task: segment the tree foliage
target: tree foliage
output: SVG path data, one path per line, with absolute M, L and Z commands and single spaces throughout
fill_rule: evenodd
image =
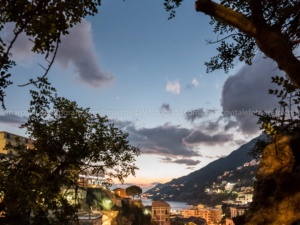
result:
M 81 21 L 84 17 L 98 13 L 97 7 L 101 4 L 101 0 L 87 0 L 83 1 L 79 0 L 55 0 L 51 1 L 41 0 L 36 0 L 32 1 L 26 0 L 8 0 L 0 2 L 0 33 L 4 29 L 7 24 L 14 24 L 13 35 L 12 40 L 4 40 L 0 35 L 0 100 L 2 103 L 2 107 L 4 107 L 5 88 L 12 84 L 10 79 L 11 75 L 10 70 L 16 63 L 12 60 L 11 50 L 14 44 L 21 33 L 25 33 L 29 39 L 34 44 L 32 50 L 34 52 L 44 55 L 45 59 L 48 64 L 44 74 L 36 79 L 32 78 L 29 82 L 30 83 L 38 82 L 42 77 L 46 76 L 54 60 L 60 41 L 62 35 L 68 34 L 68 29 Z
M 46 82 L 39 84 L 39 91 L 31 91 L 32 97 L 29 120 L 23 125 L 33 141 L 33 149 L 26 149 L 23 145 L 7 146 L 14 149 L 17 155 L 13 157 L 0 157 L 0 192 L 2 200 L 0 204 L 0 224 L 18 225 L 23 224 L 30 225 L 49 224 L 66 225 L 76 218 L 76 213 L 80 205 L 77 198 L 78 190 L 82 187 L 77 183 L 80 173 L 85 172 L 98 176 L 105 176 L 107 180 L 106 184 L 110 183 L 112 178 L 116 178 L 122 181 L 126 177 L 136 172 L 135 157 L 139 155 L 139 150 L 129 144 L 126 134 L 119 130 L 104 117 L 93 114 L 87 109 L 79 107 L 75 102 L 52 95 L 52 90 Z M 73 190 L 71 197 L 75 198 L 74 202 L 68 202 L 69 190 Z
M 217 3 L 210 0 L 197 0 L 195 4 L 196 10 L 204 13 L 212 17 L 211 24 L 215 26 L 214 30 L 218 35 L 219 39 L 208 42 L 213 43 L 221 43 L 217 49 L 219 54 L 206 63 L 208 73 L 217 69 L 222 69 L 226 72 L 233 67 L 236 59 L 250 64 L 258 49 L 260 49 L 264 54 L 277 62 L 279 68 L 285 71 L 288 76 L 295 85 L 300 86 L 300 77 L 297 75 L 300 70 L 300 62 L 294 51 L 299 46 L 300 40 L 300 2 L 297 0 L 251 0 L 247 1 L 241 0 L 234 1 L 228 0 L 222 0 Z M 86 16 L 96 14 L 98 11 L 97 7 L 101 5 L 101 0 L 74 1 L 68 0 L 63 1 L 59 0 L 52 1 L 38 0 L 33 1 L 23 0 L 9 1 L 0 1 L 0 33 L 8 23 L 14 24 L 13 38 L 7 42 L 0 37 L 0 100 L 4 109 L 5 89 L 12 84 L 10 70 L 15 64 L 11 56 L 11 50 L 16 40 L 21 33 L 25 33 L 34 44 L 32 51 L 44 55 L 48 64 L 43 75 L 34 79 L 30 79 L 29 83 L 39 82 L 42 77 L 46 76 L 54 60 L 60 41 L 61 36 L 68 34 L 68 29 L 78 23 Z M 163 3 L 166 10 L 170 12 L 170 18 L 174 18 L 176 8 L 182 4 L 183 0 L 164 0 Z
M 95 207 L 98 209 L 105 209 L 103 202 L 105 200 L 109 201 L 110 199 L 108 192 L 109 191 L 102 188 L 88 188 L 84 191 L 86 191 L 86 196 L 85 203 L 90 207 Z
M 127 188 L 126 189 L 126 193 L 128 196 L 132 196 L 132 197 L 134 201 L 134 197 L 138 195 L 142 194 L 142 189 L 138 186 L 135 185 L 131 186 Z
M 300 86 L 300 77 L 297 75 L 300 70 L 300 62 L 294 51 L 300 45 L 300 2 L 297 0 L 262 0 L 251 0 L 247 1 L 241 0 L 234 1 L 228 0 L 223 0 L 216 2 L 209 0 L 197 0 L 195 3 L 196 10 L 211 16 L 211 24 L 215 26 L 214 31 L 221 37 L 214 41 L 210 41 L 210 43 L 215 43 L 219 41 L 220 45 L 217 49 L 219 54 L 206 63 L 208 72 L 218 69 L 224 69 L 226 73 L 234 64 L 235 59 L 251 64 L 252 60 L 258 49 L 262 51 L 267 56 L 277 62 L 279 68 L 285 71 L 288 76 L 295 85 Z M 175 8 L 179 7 L 183 0 L 165 0 L 165 6 L 166 10 L 171 11 L 171 17 L 174 17 L 174 12 Z
M 272 77 L 272 83 L 276 83 L 277 88 L 269 90 L 269 94 L 276 96 L 278 99 L 278 107 L 271 111 L 263 111 L 260 113 L 256 113 L 256 116 L 258 116 L 258 123 L 260 128 L 267 137 L 266 139 L 259 139 L 253 149 L 251 150 L 250 155 L 254 157 L 258 157 L 266 146 L 278 135 L 292 134 L 296 131 L 299 131 L 300 125 L 300 89 L 296 86 L 286 77 L 274 76 L 276 77 Z
M 279 109 L 275 108 L 272 112 L 262 112 L 262 114 L 258 114 L 259 118 L 258 124 L 260 124 L 260 128 L 268 135 L 285 134 L 292 134 L 295 130 L 299 130 L 300 126 L 300 89 L 297 87 L 287 78 L 277 76 L 272 78 L 272 82 L 278 86 L 278 89 L 270 89 L 269 94 L 275 95 L 278 99 Z
M 125 218 L 133 225 L 157 225 L 157 223 L 153 222 L 151 219 L 151 214 L 145 214 L 144 211 L 144 207 L 142 206 L 138 206 L 134 204 L 128 204 L 124 203 L 123 205 L 122 203 L 122 208 L 119 213 L 117 219 L 118 224 L 124 224 L 124 217 Z

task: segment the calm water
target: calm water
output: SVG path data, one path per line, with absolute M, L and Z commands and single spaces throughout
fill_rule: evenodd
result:
M 184 208 L 189 208 L 189 205 L 185 202 L 181 202 L 169 201 L 165 201 L 169 204 L 170 204 L 172 212 L 173 211 L 180 211 Z M 150 199 L 142 199 L 142 202 L 144 206 L 148 206 L 147 205 L 151 206 L 152 202 L 152 200 Z

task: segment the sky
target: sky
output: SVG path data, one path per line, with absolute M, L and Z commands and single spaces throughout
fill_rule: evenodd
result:
M 91 112 L 106 115 L 116 126 L 129 134 L 129 140 L 131 144 L 140 148 L 141 156 L 137 158 L 136 164 L 139 168 L 135 175 L 125 179 L 125 185 L 140 185 L 144 190 L 158 183 L 163 183 L 188 174 L 203 167 L 214 160 L 227 155 L 240 146 L 260 134 L 257 118 L 251 114 L 256 111 L 271 110 L 277 107 L 276 100 L 268 94 L 268 89 L 273 87 L 271 83 L 271 76 L 282 75 L 275 63 L 267 59 L 260 53 L 255 57 L 251 66 L 235 61 L 235 67 L 227 74 L 221 70 L 207 74 L 204 63 L 217 54 L 216 48 L 218 45 L 207 44 L 207 40 L 219 40 L 219 36 L 213 32 L 213 28 L 209 23 L 210 17 L 195 11 L 193 2 L 185 0 L 177 12 L 175 18 L 168 20 L 169 13 L 164 10 L 163 1 L 153 0 L 109 0 L 103 1 L 97 16 L 85 18 L 81 23 L 70 29 L 70 34 L 63 37 L 55 62 L 48 76 L 49 80 L 56 89 L 59 95 L 75 101 L 82 107 L 90 108 Z M 12 55 L 18 66 L 12 69 L 14 84 L 7 89 L 6 104 L 7 110 L 0 113 L 0 130 L 25 136 L 25 131 L 18 128 L 28 117 L 27 111 L 30 98 L 28 86 L 21 88 L 16 85 L 26 83 L 30 77 L 35 77 L 43 74 L 43 70 L 38 64 L 47 65 L 41 56 L 36 55 L 30 51 L 32 44 L 24 34 L 17 41 L 12 51 Z M 10 23 L 0 34 L 6 41 L 11 39 L 11 27 Z

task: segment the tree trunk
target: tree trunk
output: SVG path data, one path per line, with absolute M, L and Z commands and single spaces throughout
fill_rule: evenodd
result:
M 197 0 L 195 3 L 195 7 L 196 11 L 202 12 L 210 16 L 222 21 L 226 24 L 233 27 L 238 29 L 242 33 L 254 38 L 259 49 L 268 57 L 274 60 L 277 64 L 279 69 L 283 70 L 291 80 L 296 86 L 300 87 L 300 62 L 294 54 L 292 45 L 289 42 L 285 36 L 281 33 L 280 29 L 276 30 L 276 28 L 268 26 L 260 17 L 260 15 L 256 15 L 261 19 L 254 18 L 250 19 L 242 14 L 235 11 L 220 4 L 214 2 L 210 0 Z M 254 15 L 257 12 L 253 12 Z M 260 12 L 259 10 L 256 11 Z
M 300 148 L 300 134 L 290 136 L 276 136 L 274 142 L 268 145 L 263 151 L 260 161 L 259 169 L 256 176 L 256 183 L 254 189 L 254 196 L 249 211 L 246 215 L 246 225 L 293 225 L 300 221 Z

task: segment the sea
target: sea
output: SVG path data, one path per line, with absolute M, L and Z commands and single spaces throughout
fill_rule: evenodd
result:
M 171 209 L 171 211 L 177 212 L 175 211 L 181 211 L 183 209 L 189 208 L 189 205 L 185 202 L 168 201 L 164 201 L 166 202 L 170 205 Z M 149 199 L 141 199 L 144 206 L 151 206 L 153 200 Z

